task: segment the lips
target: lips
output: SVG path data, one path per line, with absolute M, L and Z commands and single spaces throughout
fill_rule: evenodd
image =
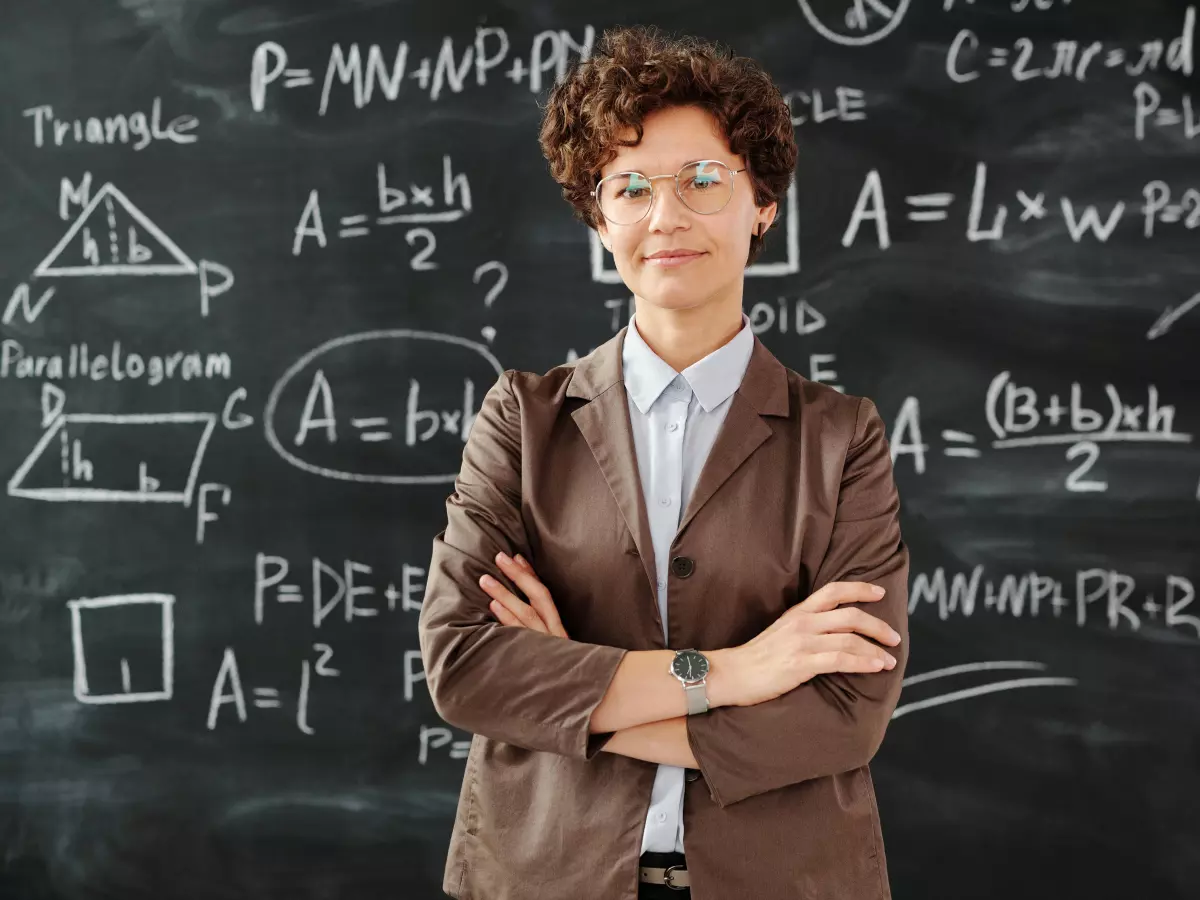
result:
M 662 251 L 663 255 L 652 256 L 645 259 L 645 264 L 652 267 L 662 269 L 676 268 L 685 266 L 696 260 L 703 258 L 707 254 L 703 252 L 691 251 Z
M 645 258 L 648 259 L 664 259 L 677 257 L 701 255 L 701 251 L 697 251 L 683 249 L 679 250 L 672 250 L 660 251 Z

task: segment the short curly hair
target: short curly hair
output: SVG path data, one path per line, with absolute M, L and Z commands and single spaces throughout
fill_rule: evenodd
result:
M 572 205 L 575 217 L 594 229 L 600 220 L 591 195 L 603 166 L 617 155 L 617 146 L 634 146 L 643 139 L 643 119 L 652 111 L 671 106 L 698 106 L 716 118 L 733 152 L 746 160 L 757 207 L 783 200 L 794 174 L 798 154 L 789 107 L 772 79 L 753 58 L 733 55 L 725 46 L 693 36 L 672 36 L 651 25 L 606 29 L 590 56 L 573 61 L 563 77 L 551 90 L 543 112 L 539 141 L 553 177 L 562 187 L 562 196 Z M 752 234 L 747 266 L 761 253 L 764 237 Z M 633 141 L 618 141 L 618 133 L 631 126 L 637 135 Z

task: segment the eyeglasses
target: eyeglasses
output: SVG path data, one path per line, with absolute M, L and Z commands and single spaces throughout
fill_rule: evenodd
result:
M 710 215 L 718 212 L 726 206 L 734 194 L 734 175 L 747 170 L 743 168 L 734 170 L 719 160 L 705 159 L 686 164 L 674 175 L 647 176 L 637 171 L 613 173 L 601 179 L 592 192 L 600 212 L 608 222 L 618 225 L 631 225 L 641 220 L 650 212 L 654 199 L 654 179 L 674 178 L 676 195 L 687 208 L 699 214 Z

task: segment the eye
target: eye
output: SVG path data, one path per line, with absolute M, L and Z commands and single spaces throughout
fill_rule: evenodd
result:
M 651 182 L 644 176 L 637 172 L 628 174 L 626 184 L 621 187 L 620 194 L 622 198 L 631 200 L 644 198 L 648 194 L 651 189 Z

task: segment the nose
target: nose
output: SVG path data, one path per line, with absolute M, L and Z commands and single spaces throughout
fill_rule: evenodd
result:
M 665 179 L 656 185 L 651 209 L 647 216 L 649 230 L 653 232 L 668 232 L 688 227 L 690 212 L 675 192 L 673 181 Z

